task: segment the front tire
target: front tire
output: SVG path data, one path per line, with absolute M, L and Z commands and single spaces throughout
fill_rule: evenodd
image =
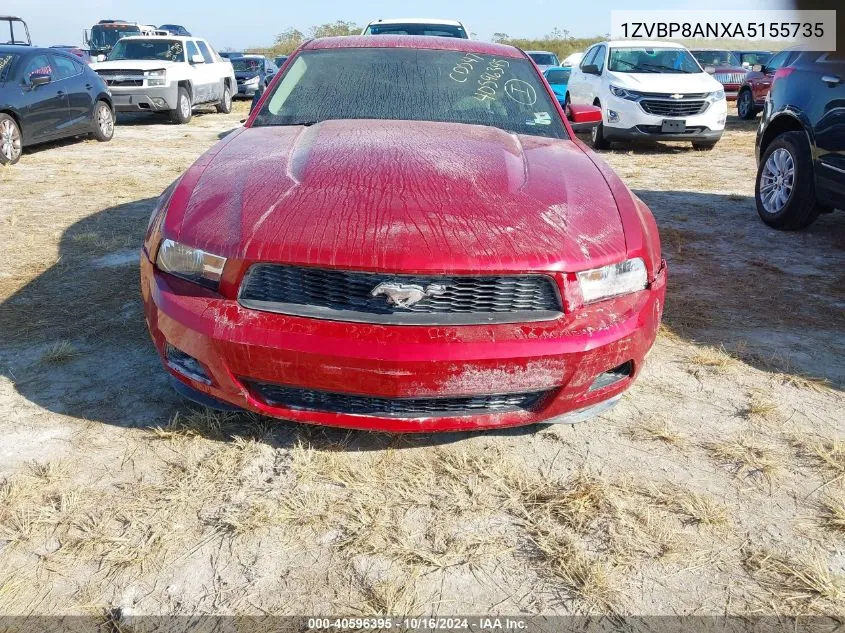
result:
M 115 119 L 113 111 L 107 102 L 103 101 L 99 101 L 94 110 L 94 118 L 92 126 L 93 130 L 92 135 L 98 142 L 109 142 L 113 137 L 114 133 Z
M 231 89 L 227 83 L 224 87 L 223 96 L 222 100 L 216 106 L 216 110 L 218 113 L 227 114 L 231 113 L 232 109 L 232 93 Z
M 820 211 L 816 199 L 812 168 L 812 158 L 809 145 L 803 133 L 795 130 L 776 137 L 769 145 L 763 155 L 758 168 L 755 187 L 755 200 L 758 214 L 764 223 L 773 228 L 781 230 L 797 230 L 805 228 L 814 222 Z
M 751 90 L 746 89 L 740 92 L 737 102 L 737 113 L 740 118 L 746 120 L 751 120 L 755 119 L 757 113 L 754 104 L 753 96 Z
M 605 139 L 603 131 L 603 123 L 600 123 L 591 129 L 591 143 L 593 148 L 597 150 L 606 150 L 610 148 L 610 143 Z
M 5 165 L 13 165 L 18 162 L 22 154 L 22 134 L 20 128 L 15 120 L 11 116 L 4 114 L 0 114 L 0 164 Z
M 190 120 L 192 116 L 192 104 L 190 96 L 188 92 L 183 86 L 178 89 L 177 104 L 176 109 L 170 112 L 170 117 L 173 122 L 179 124 L 187 124 Z

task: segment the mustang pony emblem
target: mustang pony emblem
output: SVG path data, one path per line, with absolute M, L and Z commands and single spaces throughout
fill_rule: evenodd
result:
M 431 284 L 424 288 L 420 285 L 414 284 L 405 284 L 394 282 L 382 282 L 373 289 L 370 294 L 374 297 L 381 295 L 385 295 L 389 304 L 402 308 L 407 308 L 419 302 L 427 297 L 431 297 L 440 295 L 446 292 L 446 286 L 438 284 Z

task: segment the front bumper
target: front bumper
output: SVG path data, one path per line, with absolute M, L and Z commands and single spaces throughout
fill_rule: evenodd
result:
M 147 257 L 141 254 L 141 282 L 147 323 L 153 340 L 163 360 L 168 343 L 199 361 L 210 379 L 205 381 L 188 377 L 165 362 L 166 369 L 189 389 L 227 405 L 274 417 L 321 425 L 399 432 L 452 431 L 509 427 L 548 421 L 573 422 L 584 416 L 593 407 L 614 399 L 631 385 L 656 337 L 664 303 L 666 276 L 665 264 L 648 290 L 595 305 L 554 321 L 529 323 L 468 326 L 391 326 L 321 320 L 254 311 L 155 269 Z M 536 408 L 509 412 L 408 418 L 297 409 L 272 404 L 252 387 L 259 382 L 344 395 L 361 395 L 376 398 L 435 398 L 547 391 Z M 590 391 L 597 375 L 630 361 L 634 364 L 631 375 L 607 386 Z
M 110 87 L 115 111 L 120 112 L 147 112 L 168 111 L 176 108 L 178 88 L 173 86 L 151 87 L 146 86 L 132 87 L 115 87 Z
M 603 132 L 606 139 L 610 141 L 717 141 L 724 130 L 727 113 L 727 104 L 724 100 L 710 103 L 703 113 L 690 116 L 679 117 L 655 115 L 645 112 L 639 103 L 609 95 L 606 103 L 603 103 Z M 685 121 L 686 130 L 681 133 L 665 133 L 660 131 L 663 121 L 681 119 Z
M 254 86 L 247 86 L 244 84 L 238 84 L 238 88 L 237 97 L 250 98 L 254 97 L 254 95 L 260 91 L 260 87 Z

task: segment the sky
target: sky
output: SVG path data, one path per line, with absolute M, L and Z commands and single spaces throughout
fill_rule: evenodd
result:
M 17 15 L 28 22 L 33 43 L 44 46 L 56 44 L 82 45 L 82 32 L 101 19 L 115 18 L 155 25 L 167 23 L 184 25 L 195 35 L 207 38 L 217 49 L 270 46 L 275 35 L 291 27 L 307 32 L 310 26 L 338 20 L 352 21 L 363 26 L 372 19 L 391 17 L 434 17 L 459 19 L 480 39 L 489 40 L 494 32 L 504 32 L 513 37 L 541 37 L 556 27 L 576 37 L 589 37 L 610 31 L 610 10 L 615 9 L 701 9 L 702 0 L 640 0 L 635 4 L 621 0 L 466 0 L 460 3 L 453 0 L 357 0 L 318 0 L 314 2 L 289 2 L 258 0 L 241 3 L 224 0 L 85 0 L 71 3 L 66 0 L 0 0 L 0 13 Z M 760 9 L 788 8 L 787 0 L 708 0 L 706 8 Z

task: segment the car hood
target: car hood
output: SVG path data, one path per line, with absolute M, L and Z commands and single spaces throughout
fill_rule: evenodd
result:
M 610 83 L 632 90 L 646 92 L 685 93 L 697 93 L 710 92 L 722 89 L 722 85 L 709 74 L 704 72 L 698 73 L 621 73 L 607 72 Z
M 173 66 L 175 62 L 160 60 L 120 60 L 118 61 L 108 61 L 91 63 L 90 67 L 95 71 L 104 70 L 150 70 L 166 68 Z
M 249 79 L 260 76 L 260 72 L 256 71 L 235 71 L 235 75 L 237 79 Z
M 182 180 L 185 190 L 176 194 L 166 217 L 165 235 L 229 258 L 345 268 L 418 272 L 540 270 L 580 270 L 624 259 L 626 244 L 617 204 L 603 175 L 591 158 L 573 141 L 511 134 L 497 128 L 449 123 L 397 121 L 345 120 L 310 125 L 246 128 L 218 148 L 216 155 L 195 165 Z

